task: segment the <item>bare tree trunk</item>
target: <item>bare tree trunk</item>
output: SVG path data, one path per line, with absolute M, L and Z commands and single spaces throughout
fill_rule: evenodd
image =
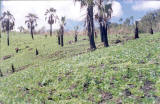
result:
M 151 34 L 153 34 L 153 30 L 151 26 L 150 33 Z
M 61 45 L 60 40 L 61 36 L 60 38 L 60 33 L 58 36 L 58 44 Z
M 7 25 L 6 29 L 7 33 L 7 44 L 9 47 L 9 29 L 10 31 L 9 24 L 9 18 L 7 21 Z
M 101 42 L 104 42 L 103 37 L 103 27 L 101 22 L 100 24 L 100 32 L 101 38 Z
M 0 31 L 0 39 L 1 37 L 1 29 Z
M 16 72 L 15 71 L 14 65 L 12 63 L 11 70 L 12 68 L 12 73 Z
M 103 22 L 103 17 L 100 16 L 99 19 L 100 30 L 101 42 L 104 42 L 104 38 L 103 35 L 104 37 L 103 28 L 102 20 Z M 99 4 L 102 5 L 102 0 L 99 0 Z
M 36 50 L 36 55 L 40 54 L 39 53 L 37 47 Z
M 75 32 L 75 42 L 77 42 L 77 34 Z
M 7 30 L 7 43 L 8 47 L 10 42 L 9 41 L 9 30 Z
M 64 31 L 64 27 L 62 25 L 61 29 L 61 33 L 62 31 L 61 36 L 61 46 L 63 47 L 64 46 L 63 39 Z
M 138 25 L 138 21 L 136 21 L 136 25 L 135 32 L 135 39 L 139 38 L 139 34 Z
M 63 35 L 61 35 L 61 45 L 63 48 L 64 43 L 63 45 Z
M 50 36 L 52 36 L 52 24 L 50 24 Z
M 0 68 L 0 77 L 3 77 L 3 74 Z
M 138 28 L 136 26 L 135 33 L 135 39 L 139 38 Z
M 33 29 L 31 27 L 31 36 L 34 41 L 33 33 Z
M 31 33 L 31 36 L 34 41 L 33 32 L 33 27 L 31 22 L 31 31 L 30 29 Z
M 103 38 L 104 36 L 104 47 L 109 47 L 108 39 L 108 35 L 107 30 L 108 30 L 107 25 L 107 23 L 104 23 L 103 29 L 105 30 L 103 31 L 104 35 Z
M 93 13 L 93 5 L 89 5 L 87 9 L 87 20 L 88 34 L 90 42 L 90 48 L 91 50 L 95 50 L 96 48 L 95 42 L 94 39 L 94 26 Z

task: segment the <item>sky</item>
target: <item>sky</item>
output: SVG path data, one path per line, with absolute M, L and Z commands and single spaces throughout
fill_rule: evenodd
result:
M 28 1 L 23 0 L 23 1 L 18 0 L 12 1 L 14 0 L 10 1 L 0 1 L 1 13 L 4 11 L 8 10 L 14 15 L 15 19 L 15 29 L 16 31 L 19 26 L 24 26 L 26 29 L 27 27 L 24 22 L 26 18 L 24 17 L 29 13 L 33 13 L 35 14 L 40 18 L 36 21 L 38 22 L 38 26 L 37 29 L 39 29 L 43 26 L 45 26 L 48 30 L 49 28 L 49 26 L 45 20 L 45 16 L 44 15 L 45 11 L 51 7 L 53 7 L 57 10 L 57 14 L 59 17 L 64 16 L 66 16 L 67 22 L 66 20 L 67 23 L 65 27 L 68 30 L 70 30 L 74 28 L 74 26 L 79 25 L 81 26 L 81 29 L 83 27 L 85 15 L 86 13 L 86 8 L 80 8 L 80 3 L 74 3 L 73 0 L 65 0 L 39 1 Z M 120 17 L 121 18 L 125 19 L 131 16 L 133 16 L 135 20 L 139 20 L 142 17 L 148 12 L 158 9 L 160 9 L 160 1 L 156 0 L 157 1 L 150 0 L 152 1 L 146 0 L 114 0 L 113 3 L 112 7 L 113 11 L 112 15 L 111 22 L 119 22 Z M 53 25 L 53 29 L 58 29 L 59 27 L 58 23 Z M 94 10 L 95 14 L 97 11 L 96 7 Z M 98 25 L 96 22 L 96 26 Z

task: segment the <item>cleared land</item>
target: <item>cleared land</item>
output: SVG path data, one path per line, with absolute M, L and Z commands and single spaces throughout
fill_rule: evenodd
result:
M 0 103 L 8 104 L 15 103 L 21 103 L 19 104 L 28 103 L 35 103 L 39 104 L 58 103 L 62 104 L 65 103 L 107 103 L 138 103 L 143 102 L 149 104 L 155 103 L 160 104 L 160 33 L 152 35 L 148 34 L 140 34 L 140 39 L 134 40 L 132 39 L 132 35 L 110 35 L 109 38 L 111 47 L 107 48 L 104 48 L 102 42 L 101 44 L 98 37 L 96 40 L 97 50 L 92 52 L 88 51 L 89 45 L 87 36 L 79 36 L 77 43 L 74 43 L 74 36 L 65 36 L 65 45 L 62 49 L 59 45 L 58 47 L 57 36 L 50 37 L 40 36 L 39 35 L 35 36 L 35 40 L 32 40 L 29 34 L 24 35 L 20 33 L 11 33 L 10 38 L 11 42 L 11 46 L 8 47 L 6 43 L 6 39 L 5 35 L 2 35 L 0 49 L 0 67 L 2 72 L 4 76 L 0 78 Z M 16 72 L 14 73 L 11 72 L 11 65 L 13 64 Z M 35 49 L 37 48 L 39 52 L 38 56 L 35 55 Z M 19 53 L 14 52 L 16 47 L 20 49 Z

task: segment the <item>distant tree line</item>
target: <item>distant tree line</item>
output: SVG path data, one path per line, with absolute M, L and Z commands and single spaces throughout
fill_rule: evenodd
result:
M 148 33 L 153 34 L 155 32 L 159 32 L 160 30 L 160 9 L 158 10 L 152 11 L 147 13 L 147 14 L 143 16 L 139 22 L 138 27 L 139 25 L 139 33 Z M 130 34 L 134 32 L 134 29 L 136 25 L 135 22 L 136 24 L 134 17 L 132 16 L 125 19 L 121 18 L 119 20 L 119 24 L 117 23 L 111 23 L 110 26 L 110 32 L 108 33 L 115 34 Z

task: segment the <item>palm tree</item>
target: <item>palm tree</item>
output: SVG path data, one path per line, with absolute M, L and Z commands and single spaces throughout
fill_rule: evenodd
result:
M 104 41 L 104 47 L 108 47 L 109 46 L 108 39 L 108 32 L 107 34 L 108 27 L 108 23 L 111 17 L 112 9 L 112 5 L 113 4 L 109 3 L 108 2 L 111 0 L 104 1 L 106 2 L 108 3 L 104 3 L 103 2 L 103 1 L 101 0 L 97 0 L 99 1 L 95 3 L 98 5 L 98 13 L 95 15 L 96 21 L 97 19 L 100 25 L 101 40 L 103 43 Z
M 75 42 L 77 42 L 77 38 L 79 26 L 75 26 L 74 28 L 75 32 Z
M 28 19 L 25 21 L 25 24 L 27 24 L 29 30 L 30 29 L 31 36 L 34 41 L 33 32 L 33 31 L 37 25 L 37 21 L 38 17 L 34 14 L 30 13 L 26 16 L 24 16 Z
M 23 26 L 19 26 L 21 27 L 18 27 L 19 31 L 22 32 L 24 31 L 24 27 Z
M 8 11 L 5 12 L 3 12 L 2 15 L 1 20 L 3 29 L 5 30 L 3 31 L 7 31 L 7 43 L 8 47 L 10 43 L 9 40 L 9 32 L 11 29 L 12 31 L 15 24 L 14 22 L 15 20 L 14 16 Z
M 94 4 L 94 0 L 73 0 L 76 2 L 80 2 L 81 4 L 81 8 L 86 7 L 87 7 L 87 11 L 86 22 L 88 33 L 90 44 L 90 48 L 91 50 L 95 50 L 96 48 L 95 42 L 94 39 L 94 22 L 93 13 L 93 9 L 95 2 Z
M 49 25 L 50 25 L 50 36 L 52 36 L 52 26 L 55 22 L 56 24 L 57 19 L 58 21 L 58 16 L 56 14 L 56 9 L 53 8 L 47 9 L 45 13 L 46 18 L 44 19 L 47 20 Z
M 61 35 L 60 36 L 61 44 L 62 48 L 64 44 L 63 41 L 64 31 L 64 27 L 66 24 L 66 19 L 63 15 L 63 17 L 61 17 L 61 19 L 60 23 L 61 21 L 60 26 L 60 31 Z

